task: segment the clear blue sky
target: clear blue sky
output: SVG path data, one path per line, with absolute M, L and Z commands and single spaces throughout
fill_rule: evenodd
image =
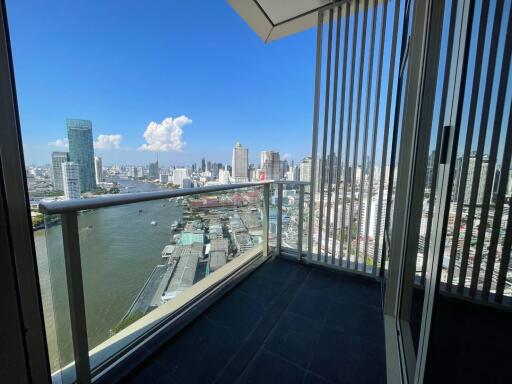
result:
M 257 162 L 260 150 L 275 149 L 298 161 L 310 152 L 314 82 L 315 31 L 310 30 L 270 44 L 264 44 L 224 0 L 206 1 L 120 1 L 8 0 L 7 4 L 23 137 L 27 163 L 49 163 L 51 151 L 57 149 L 49 143 L 66 137 L 65 118 L 72 117 L 90 119 L 93 123 L 93 135 L 123 135 L 118 149 L 96 150 L 104 159 L 104 163 L 146 163 L 155 157 L 155 153 L 136 149 L 147 142 L 143 135 L 149 123 L 185 115 L 193 122 L 184 126 L 181 141 L 185 143 L 180 152 L 172 151 L 159 153 L 162 164 L 189 164 L 204 157 L 211 161 L 229 162 L 234 142 L 239 141 L 250 149 L 250 161 Z

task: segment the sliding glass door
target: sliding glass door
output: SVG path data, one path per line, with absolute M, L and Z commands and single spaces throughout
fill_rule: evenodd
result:
M 510 249 L 512 241 L 512 225 L 509 213 L 511 188 L 510 175 L 512 145 L 510 68 L 512 42 L 511 1 L 495 1 L 450 0 L 415 3 L 407 69 L 409 76 L 404 105 L 402 139 L 398 165 L 397 198 L 404 204 L 394 212 L 390 251 L 390 282 L 386 295 L 386 312 L 395 322 L 402 382 L 466 382 L 493 377 L 493 383 L 510 380 L 504 359 L 512 334 L 506 324 L 510 324 Z

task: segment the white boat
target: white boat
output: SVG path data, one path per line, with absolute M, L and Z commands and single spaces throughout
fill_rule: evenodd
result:
M 158 223 L 155 221 L 151 221 L 151 223 L 150 224 L 154 226 L 156 226 Z

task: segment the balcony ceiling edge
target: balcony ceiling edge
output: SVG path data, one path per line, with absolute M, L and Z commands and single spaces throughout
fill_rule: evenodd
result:
M 339 6 L 351 0 L 283 0 L 279 1 L 259 0 L 227 0 L 230 5 L 238 14 L 264 42 L 270 42 L 317 26 L 318 18 L 318 10 Z M 333 17 L 337 17 L 335 7 Z M 378 0 L 377 4 L 383 3 L 383 0 Z M 352 14 L 356 9 L 351 9 Z

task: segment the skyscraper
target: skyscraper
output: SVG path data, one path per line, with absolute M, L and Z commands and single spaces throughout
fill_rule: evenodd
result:
M 206 171 L 206 162 L 204 158 L 202 158 L 201 163 L 201 171 L 204 172 Z
M 103 181 L 102 157 L 94 157 L 95 175 L 95 179 L 97 185 Z
M 67 152 L 52 152 L 51 156 L 52 158 L 52 174 L 53 184 L 54 190 L 59 191 L 64 191 L 63 182 L 62 167 L 62 163 L 69 161 L 69 156 Z
M 158 157 L 156 161 L 156 162 L 151 163 L 149 164 L 149 168 L 148 175 L 149 179 L 154 180 L 159 178 L 159 168 Z
M 79 167 L 77 163 L 71 162 L 65 162 L 61 164 L 62 169 L 63 185 L 65 197 L 67 199 L 80 199 L 80 188 L 79 171 Z
M 289 165 L 287 159 L 280 161 L 280 178 L 284 178 L 286 173 L 289 171 Z
M 248 182 L 248 149 L 243 147 L 238 141 L 232 151 L 232 176 L 235 182 Z
M 305 157 L 300 164 L 300 169 L 299 173 L 300 181 L 309 182 L 310 182 L 311 178 L 311 164 L 312 160 L 311 157 Z
M 184 181 L 185 179 L 190 180 L 189 177 L 189 173 L 188 169 L 184 168 L 178 168 L 174 170 L 173 175 L 173 184 L 178 185 L 183 188 L 184 188 L 187 183 L 188 182 Z
M 476 186 L 477 188 L 477 194 L 476 205 L 482 205 L 484 200 L 484 195 L 485 183 L 487 176 L 489 164 L 489 160 L 487 155 L 483 155 L 482 158 L 480 173 L 479 175 L 475 175 L 476 159 L 476 154 L 472 153 L 469 158 L 467 182 L 465 191 L 464 202 L 465 205 L 469 205 L 471 201 L 472 186 L 474 177 L 478 177 L 479 181 Z
M 299 181 L 299 174 L 300 174 L 298 166 L 291 166 L 285 175 L 287 181 Z
M 261 168 L 265 175 L 265 180 L 280 180 L 280 172 L 281 166 L 279 152 L 273 151 L 262 151 L 260 156 L 261 164 Z
M 92 123 L 90 120 L 70 119 L 66 119 L 69 147 L 69 160 L 77 164 L 79 169 L 80 189 L 83 192 L 92 190 L 96 188 L 94 165 L 94 155 L 92 129 Z

